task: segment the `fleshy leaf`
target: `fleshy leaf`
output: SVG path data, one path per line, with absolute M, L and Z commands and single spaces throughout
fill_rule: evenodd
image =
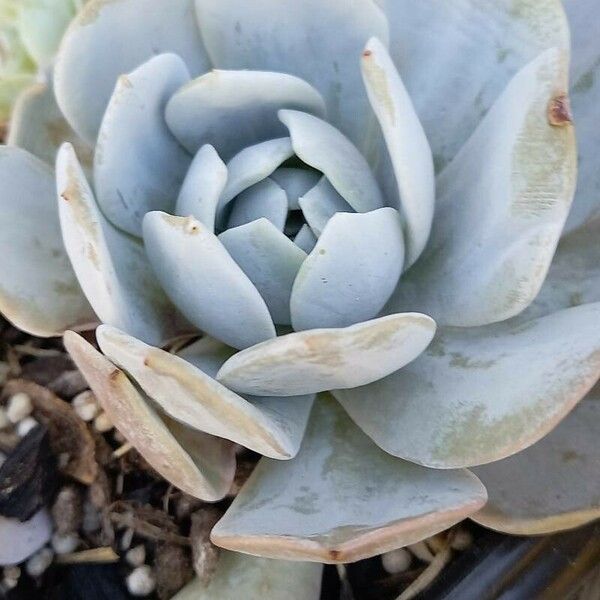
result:
M 25 560 L 49 542 L 52 536 L 53 522 L 47 510 L 43 508 L 26 521 L 22 522 L 15 518 L 7 518 L 0 515 L 0 539 L 4 540 L 0 547 L 0 566 L 15 565 Z
M 267 306 L 275 324 L 291 324 L 290 297 L 296 275 L 307 255 L 268 220 L 263 218 L 226 231 L 219 236 L 220 241 L 258 290 Z
M 302 196 L 316 185 L 321 178 L 321 174 L 317 171 L 298 168 L 281 167 L 275 170 L 270 177 L 287 193 L 289 208 L 291 210 L 299 210 L 298 200 Z
M 191 346 L 179 357 L 157 348 L 149 346 L 113 328 L 100 326 L 97 334 L 101 349 L 108 357 L 132 376 L 140 387 L 171 417 L 197 430 L 234 441 L 257 452 L 273 458 L 286 460 L 294 457 L 299 449 L 314 397 L 244 399 L 226 388 L 213 378 L 216 371 L 233 351 L 208 337 Z
M 82 289 L 101 321 L 118 327 L 150 343 L 161 344 L 185 331 L 186 325 L 178 315 L 156 280 L 144 252 L 144 248 L 138 241 L 117 229 L 104 218 L 97 205 L 93 194 L 71 145 L 64 144 L 57 155 L 57 179 L 58 209 L 64 244 Z
M 600 315 L 600 303 L 568 309 L 527 323 L 510 322 L 479 328 L 441 329 L 429 348 L 413 363 L 386 378 L 361 388 L 335 391 L 335 395 L 353 419 L 378 445 L 391 454 L 433 468 L 453 468 L 478 465 L 499 460 L 522 450 L 546 435 L 592 387 L 600 375 L 600 332 L 596 326 Z
M 404 256 L 404 244 L 400 214 L 394 209 L 388 207 L 367 213 L 337 213 L 328 222 L 315 247 L 301 266 L 293 286 L 291 296 L 291 315 L 293 328 L 298 331 L 320 327 L 343 327 L 375 317 L 384 306 L 394 290 L 402 271 Z
M 1 200 L 3 225 L 0 231 L 0 247 L 3 257 L 0 263 L 0 312 L 16 326 L 32 334 L 44 337 L 63 334 L 64 329 L 94 324 L 97 319 L 80 288 L 63 246 L 55 200 L 56 195 L 52 170 L 44 163 L 24 150 L 13 147 L 0 147 L 0 178 L 2 182 Z
M 600 129 L 597 125 L 600 120 L 600 45 L 595 27 L 589 25 L 597 20 L 598 6 L 595 0 L 564 0 L 563 2 L 569 21 L 572 43 L 571 86 L 571 102 L 578 134 L 578 148 L 579 168 L 575 200 L 565 228 L 570 231 L 584 223 L 593 215 L 600 214 Z
M 312 330 L 280 336 L 234 355 L 223 365 L 216 378 L 231 389 L 249 394 L 286 396 L 318 392 L 335 388 L 351 388 L 374 381 L 392 373 L 416 358 L 429 344 L 435 332 L 435 324 L 427 315 L 415 314 L 398 314 L 369 321 L 345 328 Z
M 475 469 L 489 491 L 489 503 L 472 518 L 480 524 L 503 532 L 520 535 L 540 535 L 577 527 L 600 517 L 600 495 L 598 489 L 600 457 L 599 433 L 600 415 L 600 388 L 596 387 L 552 432 L 530 448 L 512 457 Z
M 531 306 L 517 318 L 521 319 L 529 319 L 550 313 L 565 308 L 593 302 L 600 302 L 600 215 L 562 238 L 560 242 L 542 289 Z
M 55 88 L 58 103 L 63 113 L 73 128 L 82 138 L 90 143 L 95 141 L 102 118 L 118 77 L 133 70 L 156 54 L 170 52 L 181 56 L 193 77 L 205 72 L 211 67 L 195 22 L 193 0 L 90 0 L 82 9 L 69 27 L 63 39 L 56 59 L 55 76 Z
M 65 120 L 56 103 L 53 90 L 49 84 L 36 83 L 21 93 L 14 106 L 7 141 L 7 145 L 17 146 L 26 150 L 49 164 L 54 165 L 57 152 L 61 144 L 68 140 L 74 145 L 86 168 L 91 167 L 93 154 L 93 150 L 76 135 Z
M 164 477 L 183 491 L 206 501 L 218 501 L 226 495 L 233 480 L 235 469 L 235 455 L 233 443 L 196 431 L 192 434 L 182 426 L 163 419 L 156 413 L 128 379 L 126 375 L 81 337 L 71 332 L 66 332 L 64 338 L 65 346 L 111 420 L 117 428 L 151 465 Z
M 216 570 L 208 585 L 196 578 L 171 599 L 174 600 L 241 600 L 319 600 L 323 566 L 318 564 L 293 561 L 277 561 L 244 555 L 239 553 L 222 551 L 220 555 Z
M 286 160 L 294 154 L 290 138 L 277 138 L 246 148 L 233 157 L 227 164 L 229 174 L 226 187 L 221 196 L 218 215 L 221 215 L 224 208 L 231 200 L 244 190 L 266 178 Z
M 365 144 L 371 115 L 368 100 L 362 86 L 359 64 L 360 53 L 369 38 L 375 36 L 386 43 L 388 38 L 388 25 L 382 12 L 373 0 L 353 0 L 351 8 L 345 0 L 330 0 L 326 3 L 319 0 L 255 0 L 250 4 L 245 0 L 196 0 L 198 20 L 203 40 L 214 65 L 219 68 L 260 70 L 289 73 L 303 79 L 315 87 L 325 99 L 329 121 L 336 125 L 357 144 Z
M 216 236 L 204 225 L 192 217 L 178 217 L 159 212 L 150 212 L 145 216 L 143 224 L 144 240 L 148 257 L 163 288 L 185 317 L 195 326 L 231 346 L 238 348 L 245 348 L 275 336 L 275 329 L 267 307 L 256 288 L 227 252 Z
M 420 310 L 432 315 L 440 324 L 456 326 L 475 326 L 502 321 L 519 313 L 531 303 L 541 288 L 567 216 L 573 195 L 576 171 L 576 152 L 573 128 L 566 110 L 566 65 L 564 54 L 555 49 L 541 55 L 516 75 L 464 147 L 437 179 L 438 196 L 435 218 L 430 241 L 418 264 L 403 279 L 386 310 L 393 312 L 405 310 Z
M 294 238 L 294 243 L 305 252 L 308 254 L 312 251 L 316 244 L 317 238 L 310 228 L 307 224 L 303 224 L 302 226 Z
M 425 247 L 430 233 L 434 213 L 435 195 L 434 166 L 430 147 L 411 100 L 397 71 L 384 45 L 378 39 L 371 39 L 367 45 L 362 58 L 362 73 L 369 99 L 381 127 L 391 161 L 398 191 L 399 201 L 398 207 L 406 222 L 406 238 L 407 252 L 405 268 L 411 267 Z
M 327 122 L 312 115 L 297 110 L 279 110 L 279 117 L 289 130 L 295 154 L 305 163 L 322 172 L 341 196 L 358 212 L 365 212 L 383 207 L 384 201 L 377 183 L 368 163 L 349 139 Z
M 239 194 L 233 203 L 229 217 L 227 227 L 232 228 L 244 225 L 261 218 L 267 218 L 279 231 L 283 231 L 288 213 L 288 203 L 287 196 L 283 189 L 273 181 L 267 178 L 248 188 Z
M 569 30 L 560 0 L 454 0 L 443 2 L 436 0 L 377 0 L 387 14 L 390 27 L 390 53 L 420 117 L 432 149 L 437 169 L 441 170 L 455 155 L 471 134 L 516 72 L 546 49 L 556 47 L 569 50 Z
M 329 182 L 324 175 L 315 186 L 300 197 L 298 203 L 304 217 L 311 230 L 316 236 L 320 236 L 328 221 L 338 212 L 347 212 L 352 213 L 356 211 L 348 204 Z
M 227 549 L 266 557 L 332 563 L 352 562 L 418 541 L 446 528 L 478 510 L 486 500 L 485 489 L 473 474 L 467 471 L 436 471 L 393 458 L 375 446 L 351 421 L 329 395 L 317 400 L 301 450 L 295 460 L 284 463 L 262 459 L 236 499 L 211 533 L 212 542 Z
M 174 94 L 167 106 L 166 119 L 171 130 L 188 151 L 195 153 L 202 143 L 212 144 L 226 161 L 244 148 L 271 139 L 284 136 L 287 132 L 277 118 L 277 111 L 282 108 L 293 108 L 321 116 L 326 113 L 322 97 L 312 86 L 297 77 L 283 73 L 256 71 L 213 70 L 192 81 Z
M 210 231 L 214 232 L 217 207 L 222 193 L 226 185 L 228 173 L 227 168 L 213 147 L 209 145 L 205 145 L 198 151 L 189 168 L 183 183 L 178 197 L 175 211 L 177 215 L 185 217 L 192 216 L 202 222 Z
M 98 203 L 104 214 L 114 225 L 133 235 L 141 237 L 141 225 L 144 214 L 152 210 L 173 211 L 178 193 L 191 159 L 170 132 L 164 120 L 164 109 L 169 97 L 190 78 L 185 64 L 177 55 L 163 54 L 152 58 L 127 75 L 120 76 L 103 118 L 98 136 L 94 164 L 94 183 Z

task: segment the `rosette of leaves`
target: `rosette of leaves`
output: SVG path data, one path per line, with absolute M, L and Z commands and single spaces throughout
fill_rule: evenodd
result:
M 37 75 L 49 67 L 54 57 L 64 30 L 85 0 L 0 0 L 0 123 L 5 122 L 9 117 L 12 107 L 20 92 L 35 81 Z
M 272 575 L 307 599 L 318 593 L 319 563 L 349 562 L 418 541 L 468 516 L 499 530 L 530 534 L 573 527 L 598 516 L 598 496 L 593 485 L 597 394 L 590 392 L 600 374 L 600 293 L 596 228 L 598 140 L 590 130 L 599 101 L 595 81 L 600 45 L 584 30 L 594 3 L 573 0 L 575 107 L 582 138 L 582 179 L 563 239 L 576 181 L 576 146 L 568 99 L 569 29 L 561 3 L 553 0 L 343 1 L 239 0 L 92 0 L 71 24 L 60 47 L 52 90 L 38 91 L 15 117 L 13 145 L 0 153 L 3 210 L 0 308 L 14 324 L 37 335 L 65 335 L 65 343 L 115 424 L 156 470 L 182 490 L 211 502 L 225 497 L 235 471 L 235 443 L 265 456 L 212 533 L 215 545 L 265 558 L 313 562 L 270 571 L 261 560 L 227 554 L 211 593 L 222 593 L 231 568 L 247 574 L 249 587 Z M 48 159 L 59 147 L 43 128 L 60 113 L 69 142 L 59 148 L 54 169 L 31 154 Z M 101 322 L 95 333 L 101 353 L 75 332 Z M 188 345 L 172 342 L 196 334 Z

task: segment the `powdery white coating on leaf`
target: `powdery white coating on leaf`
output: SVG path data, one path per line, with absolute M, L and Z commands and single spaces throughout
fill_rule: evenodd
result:
M 213 378 L 216 371 L 234 351 L 210 338 L 204 338 L 186 349 L 179 357 L 157 348 L 149 346 L 113 328 L 102 326 L 97 329 L 98 340 L 102 350 L 108 357 L 132 376 L 140 387 L 172 418 L 194 429 L 228 439 L 269 457 L 286 460 L 294 457 L 299 449 L 314 397 L 306 396 L 292 398 L 244 398 L 227 389 Z
M 167 101 L 178 88 L 190 79 L 186 64 L 178 56 L 171 54 L 162 54 L 152 58 L 127 75 L 120 76 L 103 117 L 96 146 L 94 160 L 94 186 L 98 203 L 104 214 L 115 226 L 133 235 L 141 237 L 143 215 L 152 210 L 173 211 L 176 199 L 191 159 L 168 129 L 164 119 L 164 111 Z
M 55 200 L 56 195 L 52 170 L 37 158 L 24 150 L 14 147 L 0 147 L 0 178 L 2 182 L 0 197 L 1 212 L 4 225 L 0 231 L 0 247 L 3 257 L 0 263 L 0 309 L 5 317 L 18 327 L 34 335 L 45 337 L 59 335 L 67 328 L 90 325 L 98 320 L 82 292 L 63 246 Z
M 258 219 L 265 218 L 282 233 L 284 229 L 288 212 L 288 201 L 286 193 L 277 183 L 267 178 L 241 192 L 233 202 L 227 224 L 228 229 L 235 228 L 252 222 Z
M 357 145 L 367 146 L 372 115 L 361 82 L 359 60 L 360 54 L 368 39 L 375 36 L 387 44 L 388 36 L 388 23 L 380 8 L 371 0 L 302 0 L 253 0 L 252 4 L 244 0 L 196 0 L 199 27 L 209 56 L 216 68 L 261 70 L 288 73 L 304 79 L 320 92 L 326 103 L 328 120 L 341 130 Z
M 307 254 L 264 217 L 223 232 L 219 238 L 229 253 L 255 286 L 266 303 L 275 324 L 291 324 L 290 299 L 295 278 Z
M 377 117 L 385 139 L 399 193 L 398 207 L 405 220 L 405 225 L 407 252 L 405 268 L 410 267 L 418 258 L 426 245 L 433 220 L 435 197 L 434 166 L 430 147 L 411 100 L 397 71 L 384 45 L 378 39 L 371 39 L 366 47 L 362 59 L 362 73 L 371 105 Z
M 527 448 L 548 433 L 592 387 L 600 375 L 600 332 L 597 325 L 600 314 L 600 302 L 564 310 L 529 322 L 512 321 L 480 328 L 454 328 L 440 329 L 436 338 L 420 357 L 400 371 L 370 385 L 350 390 L 338 390 L 333 393 L 357 424 L 383 449 L 393 455 L 433 468 L 452 468 L 479 465 L 499 460 Z
M 224 516 L 214 528 L 211 537 L 213 543 L 231 550 L 273 558 L 333 563 L 353 562 L 418 541 L 446 528 L 478 510 L 486 501 L 485 489 L 474 475 L 467 471 L 434 471 L 393 458 L 375 446 L 354 424 L 329 395 L 317 400 L 301 450 L 295 460 L 282 463 L 263 458 Z
M 237 154 L 227 163 L 228 177 L 226 186 L 221 196 L 217 214 L 217 223 L 222 220 L 223 208 L 234 198 L 244 190 L 266 178 L 286 160 L 294 154 L 290 138 L 285 137 L 262 142 L 244 149 Z
M 67 350 L 83 374 L 107 415 L 117 428 L 151 465 L 164 477 L 183 491 L 195 497 L 211 502 L 221 500 L 229 490 L 235 471 L 235 458 L 234 447 L 230 442 L 199 432 L 195 432 L 159 416 L 135 388 L 126 375 L 82 338 L 72 332 L 66 332 L 64 340 Z
M 159 212 L 146 213 L 143 224 L 144 240 L 147 254 L 158 279 L 171 299 L 185 317 L 199 329 L 235 348 L 245 348 L 275 336 L 275 329 L 267 307 L 256 288 L 227 252 L 221 242 L 206 226 L 192 217 L 178 217 Z
M 270 178 L 276 182 L 286 192 L 288 199 L 289 210 L 299 210 L 298 200 L 318 183 L 321 178 L 321 173 L 303 168 L 296 168 L 282 167 L 277 169 L 271 174 Z
M 51 84 L 35 83 L 20 94 L 13 108 L 9 130 L 6 143 L 11 146 L 17 146 L 26 150 L 50 165 L 54 165 L 57 152 L 61 144 L 67 141 L 72 142 L 85 168 L 90 168 L 93 160 L 93 149 L 80 139 L 70 127 L 64 118 L 57 105 Z
M 297 77 L 283 73 L 256 71 L 214 70 L 190 82 L 175 93 L 168 103 L 165 115 L 170 129 L 188 151 L 195 153 L 201 144 L 212 144 L 226 161 L 246 147 L 286 135 L 286 128 L 277 120 L 277 111 L 282 108 L 290 108 L 304 111 L 320 116 L 325 116 L 325 106 L 321 95 L 310 85 Z
M 387 16 L 390 26 L 390 52 L 423 125 L 433 152 L 434 160 L 438 173 L 452 159 L 467 140 L 516 72 L 547 49 L 555 47 L 569 52 L 569 30 L 561 0 L 419 0 L 377 0 Z
M 564 52 L 549 49 L 517 74 L 486 116 L 474 134 L 437 179 L 438 198 L 434 223 L 428 247 L 416 265 L 406 274 L 386 309 L 391 312 L 402 310 L 422 310 L 433 316 L 440 324 L 466 327 L 498 322 L 518 314 L 532 302 L 542 286 L 572 201 L 576 174 L 576 152 L 573 128 L 569 121 L 557 127 L 549 122 L 549 110 L 558 96 L 563 98 L 566 85 L 566 64 Z
M 384 201 L 377 183 L 369 165 L 356 146 L 337 129 L 325 121 L 307 113 L 286 109 L 278 111 L 279 118 L 289 130 L 295 154 L 305 163 L 322 172 L 336 190 L 353 209 L 360 212 L 365 212 L 383 207 Z
M 207 585 L 197 578 L 190 583 L 174 596 L 172 600 L 267 600 L 318 600 L 320 595 L 323 565 L 312 563 L 303 563 L 295 561 L 277 561 L 249 556 L 233 552 L 221 551 L 216 571 Z
M 600 120 L 600 42 L 595 24 L 598 18 L 599 6 L 595 0 L 564 0 L 563 3 L 568 17 L 572 43 L 571 84 L 570 95 L 578 139 L 578 159 L 579 169 L 575 199 L 565 229 L 566 233 L 572 231 L 592 217 L 600 215 L 600 129 L 597 125 Z
M 213 147 L 205 144 L 196 154 L 189 168 L 180 190 L 176 203 L 175 214 L 184 217 L 193 216 L 205 225 L 210 231 L 214 232 L 217 207 L 222 193 L 226 185 L 228 174 L 227 168 Z
M 93 194 L 71 145 L 64 144 L 57 155 L 57 179 L 58 209 L 64 244 L 82 289 L 101 321 L 118 327 L 150 343 L 161 344 L 189 329 L 161 289 L 146 258 L 142 244 L 137 240 L 120 231 L 104 218 L 97 205 Z
M 423 314 L 406 313 L 379 318 L 345 328 L 333 329 L 317 329 L 280 336 L 234 355 L 220 369 L 216 378 L 229 388 L 242 392 L 259 395 L 279 395 L 286 396 L 318 392 L 335 388 L 353 387 L 377 380 L 399 369 L 417 357 L 429 344 L 435 332 L 435 322 Z
M 553 431 L 530 448 L 510 458 L 477 468 L 476 472 L 488 489 L 489 503 L 472 518 L 482 525 L 503 532 L 520 535 L 535 535 L 551 533 L 580 526 L 600 517 L 600 446 L 598 442 L 600 431 L 600 388 L 595 387 Z
M 334 188 L 324 175 L 316 185 L 299 198 L 298 203 L 306 222 L 312 231 L 316 236 L 320 236 L 328 221 L 338 212 L 343 212 L 354 213 L 354 210 Z
M 89 0 L 70 25 L 63 39 L 56 59 L 55 76 L 55 88 L 58 103 L 67 120 L 78 134 L 90 144 L 95 141 L 103 115 L 118 78 L 121 74 L 129 72 L 157 54 L 171 52 L 181 57 L 194 77 L 211 68 L 194 17 L 193 0 Z
M 388 207 L 366 213 L 335 213 L 327 223 L 314 248 L 301 266 L 294 282 L 291 294 L 291 320 L 295 330 L 304 330 L 320 327 L 344 327 L 376 317 L 393 293 L 401 274 L 404 258 L 404 241 L 400 216 L 395 209 Z

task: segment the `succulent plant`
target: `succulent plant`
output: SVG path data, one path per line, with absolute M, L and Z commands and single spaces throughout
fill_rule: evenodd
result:
M 597 255 L 597 140 L 585 129 L 598 105 L 595 81 L 600 46 L 584 31 L 594 3 L 570 0 L 574 26 L 575 113 L 583 123 L 582 177 L 568 229 L 550 266 L 570 211 L 576 176 L 576 146 L 568 99 L 569 31 L 562 5 L 556 0 L 342 1 L 240 0 L 91 0 L 70 25 L 58 53 L 52 90 L 36 88 L 14 117 L 11 146 L 0 150 L 3 211 L 0 309 L 15 325 L 38 335 L 65 335 L 65 344 L 115 424 L 156 470 L 182 490 L 211 502 L 226 496 L 234 476 L 236 443 L 264 456 L 211 535 L 222 548 L 267 558 L 331 563 L 353 561 L 417 541 L 469 516 L 494 529 L 524 533 L 570 528 L 598 516 L 598 496 L 591 476 L 598 394 L 586 396 L 600 375 L 600 291 Z M 319 566 L 286 563 L 272 584 L 293 587 L 301 599 L 318 595 Z M 226 554 L 221 569 L 245 573 L 250 588 L 265 576 L 265 561 Z M 76 332 L 97 324 L 99 351 Z M 217 575 L 211 597 L 228 585 L 226 576 Z M 57 151 L 55 175 L 47 163 Z
M 9 117 L 12 106 L 21 91 L 33 83 L 37 74 L 50 66 L 65 29 L 85 0 L 0 0 L 0 122 L 4 122 Z

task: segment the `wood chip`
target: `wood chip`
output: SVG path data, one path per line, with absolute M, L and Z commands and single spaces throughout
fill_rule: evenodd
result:
M 72 564 L 95 563 L 113 563 L 119 561 L 119 556 L 111 547 L 107 546 L 60 555 L 55 558 L 55 562 L 59 564 Z

